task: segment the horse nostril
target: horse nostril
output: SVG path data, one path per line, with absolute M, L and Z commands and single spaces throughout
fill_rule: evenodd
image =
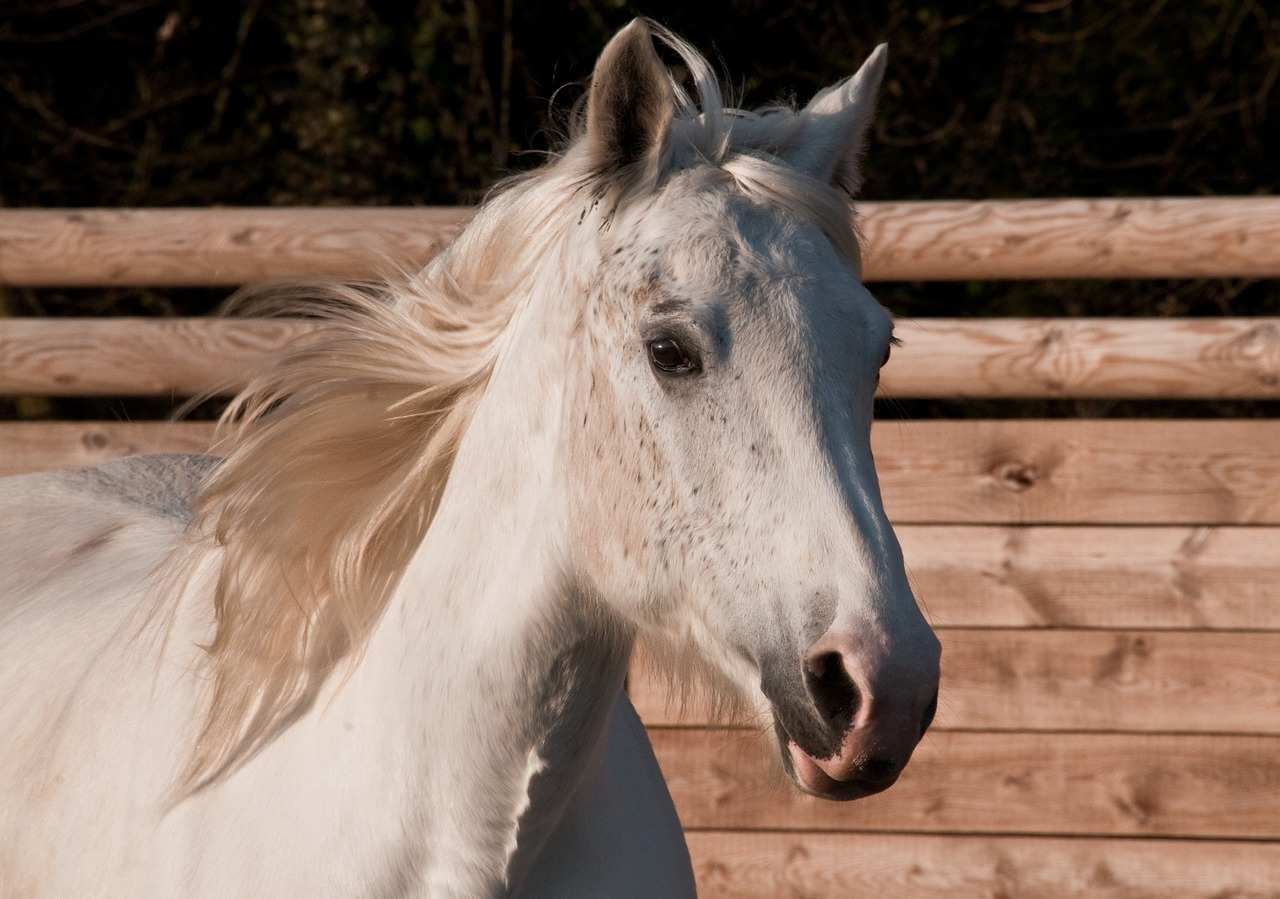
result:
M 938 693 L 935 691 L 922 717 L 920 729 L 920 736 L 923 737 L 932 723 L 936 714 L 938 702 Z
M 858 779 L 863 782 L 874 785 L 891 781 L 896 778 L 900 771 L 900 766 L 896 760 L 889 758 L 872 758 L 861 765 L 858 771 Z
M 805 664 L 805 676 L 809 693 L 819 711 L 835 730 L 842 732 L 850 727 L 857 714 L 860 701 L 859 690 L 846 670 L 841 654 L 836 651 L 809 656 Z

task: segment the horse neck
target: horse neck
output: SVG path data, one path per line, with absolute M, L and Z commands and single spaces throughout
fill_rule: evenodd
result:
M 443 497 L 426 539 L 413 558 L 359 666 L 335 699 L 334 725 L 376 707 L 402 770 L 405 812 L 415 822 L 416 862 L 427 895 L 481 895 L 498 889 L 520 836 L 522 860 L 539 835 L 552 827 L 575 788 L 602 752 L 608 714 L 620 689 L 631 646 L 631 634 L 581 591 L 570 574 L 563 546 L 560 464 L 565 380 L 564 324 L 546 304 L 527 302 L 512 323 L 489 386 L 462 441 Z

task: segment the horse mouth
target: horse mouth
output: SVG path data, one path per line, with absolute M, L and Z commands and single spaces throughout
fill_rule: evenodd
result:
M 806 794 L 832 801 L 849 801 L 864 798 L 883 791 L 895 783 L 902 770 L 901 766 L 885 760 L 871 760 L 857 767 L 856 775 L 847 779 L 839 779 L 828 772 L 820 760 L 809 754 L 791 738 L 780 724 L 775 724 L 784 769 L 796 787 Z

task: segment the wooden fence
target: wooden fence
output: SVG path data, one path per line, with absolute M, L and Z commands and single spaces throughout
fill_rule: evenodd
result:
M 923 420 L 878 422 L 872 438 L 886 506 L 898 530 L 917 592 L 945 646 L 939 719 L 899 783 L 885 794 L 847 805 L 803 798 L 779 779 L 768 740 L 748 727 L 717 726 L 695 705 L 677 714 L 640 666 L 630 682 L 687 829 L 703 896 L 724 897 L 883 895 L 893 897 L 1280 897 L 1280 423 L 1272 419 Z M 1280 276 L 1280 199 L 1026 202 L 867 205 L 864 222 L 870 279 Z M 361 275 L 374 260 L 420 261 L 447 242 L 466 217 L 466 210 L 0 211 L 0 284 L 233 284 L 258 277 L 313 273 Z M 885 372 L 885 392 L 900 397 L 1280 398 L 1279 318 L 1198 320 L 923 320 L 898 323 L 904 343 Z M 0 394 L 186 395 L 211 383 L 234 384 L 251 361 L 305 335 L 299 323 L 190 320 L 9 320 L 0 320 Z M 20 422 L 0 424 L 0 474 L 88 462 L 136 451 L 204 449 L 211 436 L 207 423 Z

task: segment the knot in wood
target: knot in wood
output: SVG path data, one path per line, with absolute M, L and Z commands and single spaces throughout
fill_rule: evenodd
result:
M 1054 325 L 1050 325 L 1044 332 L 1040 341 L 1041 346 L 1046 347 L 1065 342 L 1067 337 L 1066 332 L 1060 326 Z
M 96 431 L 89 431 L 82 436 L 81 441 L 83 446 L 87 449 L 95 451 L 104 449 L 109 444 L 109 438 L 103 433 Z
M 1035 486 L 1040 481 L 1040 472 L 1033 464 L 1015 460 L 998 463 L 991 472 L 992 477 L 1004 488 L 1016 492 L 1022 492 Z
M 1251 328 L 1239 337 L 1234 348 L 1237 354 L 1253 366 L 1256 382 L 1265 387 L 1273 387 L 1280 382 L 1280 329 L 1268 322 Z

